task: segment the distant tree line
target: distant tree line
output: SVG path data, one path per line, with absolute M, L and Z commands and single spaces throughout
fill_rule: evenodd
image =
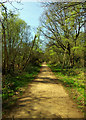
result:
M 47 63 L 49 60 L 49 63 L 53 63 L 62 65 L 63 69 L 66 65 L 66 67 L 72 67 L 77 66 L 81 67 L 84 66 L 84 59 L 85 41 L 85 29 L 84 31 L 85 23 L 85 16 L 86 2 L 52 2 L 54 3 L 50 2 L 52 3 L 44 3 L 43 6 L 45 9 L 45 11 L 42 16 L 40 20 L 41 22 L 41 31 L 42 33 L 45 37 L 48 42 L 47 46 L 46 44 L 45 56 Z
M 43 53 L 40 47 L 39 38 L 40 40 L 40 34 L 39 30 L 37 30 L 37 34 L 35 34 L 34 39 L 32 33 L 31 34 L 31 29 L 30 25 L 26 25 L 28 24 L 23 20 L 18 17 L 18 15 L 11 11 L 8 11 L 6 7 L 3 3 L 0 3 L 0 5 L 2 9 L 2 18 L 0 20 L 1 24 L 1 28 L 0 28 L 2 32 L 1 34 L 2 38 L 2 73 L 5 74 L 15 74 L 13 73 L 20 71 L 18 72 L 24 71 L 27 65 L 32 63 L 33 64 L 39 65 L 42 60 Z

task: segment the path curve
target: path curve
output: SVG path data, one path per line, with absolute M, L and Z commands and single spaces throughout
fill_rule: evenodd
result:
M 21 118 L 83 118 L 84 116 L 84 114 L 80 112 L 80 111 L 76 106 L 76 105 L 69 97 L 64 88 L 58 81 L 55 76 L 51 71 L 49 67 L 47 66 L 45 62 L 42 65 L 42 67 L 40 73 L 39 73 L 37 78 L 30 84 L 29 84 L 27 89 L 23 95 L 22 96 L 18 101 L 18 105 L 11 111 L 10 115 L 6 116 L 8 117 Z M 56 81 L 58 82 L 55 82 Z

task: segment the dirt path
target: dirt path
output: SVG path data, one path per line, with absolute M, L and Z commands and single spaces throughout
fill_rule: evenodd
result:
M 13 109 L 8 117 L 20 118 L 82 118 L 84 117 L 83 113 L 82 113 L 78 110 L 76 106 L 69 97 L 68 95 L 61 84 L 55 82 L 56 78 L 52 72 L 51 71 L 49 67 L 47 67 L 46 63 L 43 63 L 41 70 L 41 71 L 36 79 L 30 84 L 29 85 L 23 96 L 18 100 L 18 105 Z

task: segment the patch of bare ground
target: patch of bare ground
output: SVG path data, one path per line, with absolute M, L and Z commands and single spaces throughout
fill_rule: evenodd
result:
M 68 94 L 65 90 L 63 86 L 58 82 L 58 78 L 57 80 L 55 76 L 51 71 L 50 68 L 45 64 L 47 63 L 43 63 L 39 74 L 38 75 L 38 76 L 33 82 L 28 85 L 28 87 L 23 95 L 18 99 L 17 104 L 6 116 L 6 118 L 13 118 L 11 117 L 18 118 L 82 118 L 83 120 L 84 116 L 84 113 L 83 113 L 78 109 L 76 104 L 71 100 Z

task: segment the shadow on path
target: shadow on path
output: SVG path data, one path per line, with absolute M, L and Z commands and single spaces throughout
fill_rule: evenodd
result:
M 56 79 L 55 75 L 51 72 L 50 68 L 45 64 L 47 63 L 43 63 L 39 74 L 38 75 L 38 76 L 33 82 L 28 85 L 28 87 L 24 93 L 18 100 L 16 106 L 11 110 L 10 111 L 6 117 L 9 118 L 13 118 L 11 117 L 18 118 L 51 118 L 70 118 L 83 118 L 83 114 L 78 110 L 75 104 L 70 99 L 68 95 L 64 89 L 60 83 L 59 85 L 58 79 Z

